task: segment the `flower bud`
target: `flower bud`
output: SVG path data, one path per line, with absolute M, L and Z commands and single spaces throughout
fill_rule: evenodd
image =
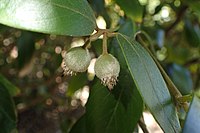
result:
M 78 72 L 82 72 L 86 71 L 90 63 L 91 58 L 88 50 L 81 47 L 76 47 L 72 48 L 64 54 L 63 60 L 61 66 L 62 67 L 64 71 L 64 75 L 74 75 Z
M 113 89 L 113 86 L 116 85 L 118 75 L 119 75 L 120 70 L 120 66 L 118 61 L 115 57 L 110 54 L 104 54 L 100 56 L 99 56 L 97 60 L 96 61 L 94 69 L 95 71 L 96 76 L 100 79 L 101 79 L 102 84 L 108 87 L 110 90 Z

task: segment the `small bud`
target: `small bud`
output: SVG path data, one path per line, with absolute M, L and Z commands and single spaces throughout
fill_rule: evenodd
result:
M 63 60 L 61 66 L 62 67 L 64 71 L 64 75 L 74 75 L 78 72 L 85 72 L 87 69 L 90 63 L 91 58 L 88 50 L 81 47 L 76 47 L 72 48 L 64 54 Z
M 104 54 L 100 56 L 96 61 L 94 69 L 95 71 L 96 76 L 100 79 L 101 79 L 102 84 L 108 87 L 110 90 L 113 89 L 113 86 L 116 85 L 117 79 L 118 76 L 120 71 L 120 67 L 119 63 L 115 57 L 110 54 Z

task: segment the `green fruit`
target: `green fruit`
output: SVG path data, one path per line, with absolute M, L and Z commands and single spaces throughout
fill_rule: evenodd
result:
M 68 52 L 64 54 L 63 60 L 61 65 L 64 71 L 64 75 L 73 75 L 77 73 L 78 72 L 85 72 L 87 69 L 90 63 L 91 58 L 88 50 L 81 47 L 73 47 L 75 48 L 71 48 Z
M 119 75 L 120 70 L 120 66 L 118 61 L 115 57 L 110 54 L 104 54 L 100 56 L 99 57 L 96 61 L 94 68 L 96 76 L 100 79 L 101 79 L 102 83 L 110 89 L 110 90 L 113 89 L 114 85 L 116 85 L 117 79 L 117 78 Z

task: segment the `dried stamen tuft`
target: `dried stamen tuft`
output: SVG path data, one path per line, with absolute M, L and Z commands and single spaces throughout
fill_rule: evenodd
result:
M 76 72 L 73 71 L 67 67 L 64 61 L 63 61 L 61 65 L 61 68 L 62 66 L 64 76 L 69 75 L 71 76 L 76 75 Z
M 103 85 L 108 87 L 110 91 L 111 90 L 112 90 L 115 85 L 116 85 L 117 81 L 118 81 L 116 76 L 111 76 L 113 77 L 105 77 L 101 79 L 101 81 Z

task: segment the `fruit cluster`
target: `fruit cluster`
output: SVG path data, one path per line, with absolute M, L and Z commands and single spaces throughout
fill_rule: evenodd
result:
M 120 71 L 120 67 L 119 63 L 116 58 L 112 55 L 107 53 L 102 53 L 104 54 L 100 55 L 96 61 L 94 69 L 95 71 L 96 76 L 100 79 L 103 85 L 107 86 L 110 90 L 113 89 L 114 85 L 116 85 L 117 79 L 118 76 Z M 87 48 L 79 47 L 75 47 L 73 48 L 72 48 L 64 54 L 63 60 L 61 66 L 62 67 L 64 71 L 64 75 L 74 75 L 78 72 L 85 72 L 87 69 L 90 63 L 91 59 L 89 52 Z

